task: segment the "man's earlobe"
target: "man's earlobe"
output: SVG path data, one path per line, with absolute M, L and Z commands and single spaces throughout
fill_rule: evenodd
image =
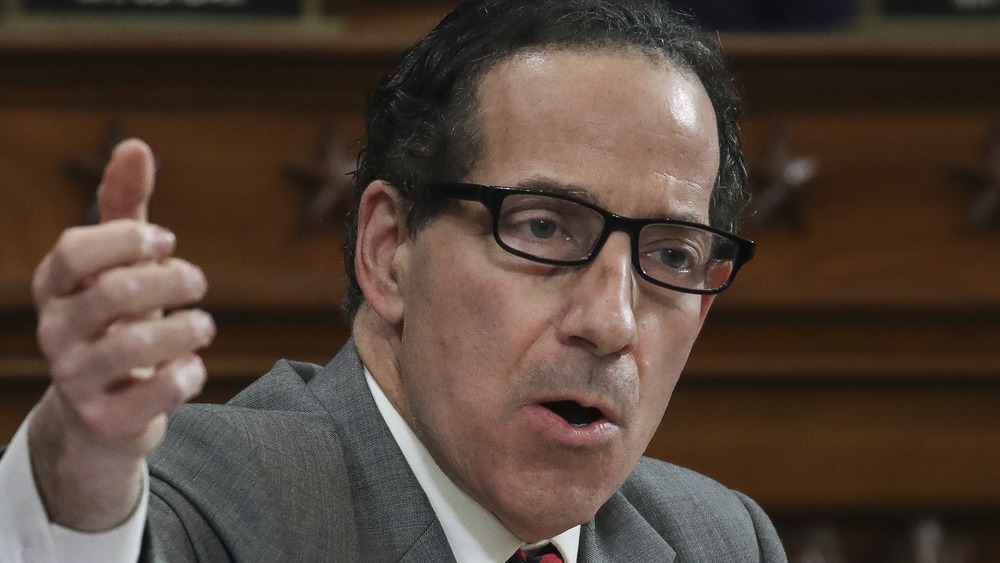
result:
M 395 326 L 402 321 L 404 309 L 403 283 L 406 277 L 409 237 L 399 192 L 389 184 L 380 180 L 371 183 L 363 192 L 358 211 L 358 231 L 355 262 L 357 280 L 371 309 L 389 324 Z

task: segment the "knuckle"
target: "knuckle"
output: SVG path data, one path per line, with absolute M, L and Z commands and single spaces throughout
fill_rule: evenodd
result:
M 77 258 L 80 254 L 77 242 L 82 231 L 83 227 L 74 227 L 64 230 L 50 254 L 52 258 L 53 265 L 60 271 L 66 272 L 71 275 L 75 275 L 79 270 Z
M 187 388 L 184 383 L 182 376 L 177 369 L 171 369 L 162 375 L 163 379 L 161 383 L 162 389 L 161 397 L 163 402 L 160 407 L 166 411 L 170 411 L 178 408 L 186 402 L 191 396 L 188 392 Z
M 58 385 L 63 385 L 68 382 L 77 380 L 81 378 L 84 371 L 77 354 L 70 353 L 61 356 L 53 360 L 50 364 L 50 374 L 54 382 Z
M 175 398 L 173 402 L 178 403 L 187 397 L 186 375 L 183 369 L 177 369 L 176 367 L 169 370 L 166 379 L 169 395 Z
M 44 313 L 39 316 L 39 320 L 37 330 L 37 341 L 42 352 L 47 356 L 52 357 L 57 351 L 58 345 L 63 341 L 63 334 L 66 328 L 65 317 L 51 313 Z
M 110 307 L 113 303 L 130 303 L 141 291 L 141 286 L 138 280 L 133 277 L 120 272 L 110 272 L 100 277 L 94 288 L 96 299 L 106 307 Z
M 205 367 L 200 357 L 193 355 L 184 360 L 174 362 L 168 367 L 166 376 L 169 381 L 169 386 L 175 399 L 174 406 L 178 406 L 200 393 L 207 378 Z
M 152 330 L 140 324 L 129 324 L 122 326 L 114 332 L 114 336 L 108 344 L 107 353 L 108 363 L 118 365 L 139 365 L 144 363 L 143 359 L 147 353 L 155 345 L 155 336 Z
M 184 275 L 184 283 L 190 293 L 195 297 L 199 299 L 204 296 L 207 291 L 207 280 L 205 275 L 200 268 L 192 264 L 187 264 L 186 271 Z
M 118 220 L 123 227 L 125 234 L 128 238 L 129 244 L 133 252 L 138 256 L 152 256 L 152 245 L 153 234 L 152 227 L 144 223 L 129 219 L 122 220 Z
M 162 267 L 173 277 L 177 292 L 187 300 L 194 300 L 201 299 L 207 291 L 207 281 L 205 276 L 201 269 L 194 265 L 186 261 L 174 258 L 162 263 Z
M 217 330 L 212 316 L 206 312 L 199 310 L 193 310 L 187 317 L 188 331 L 194 338 L 194 345 L 197 347 L 204 347 L 211 343 L 215 336 Z
M 186 384 L 189 398 L 201 393 L 207 380 L 207 371 L 200 357 L 195 357 L 189 367 L 189 371 Z
M 31 290 L 33 301 L 39 308 L 47 299 L 48 277 L 51 267 L 52 258 L 51 254 L 47 254 L 39 264 L 34 273 L 31 282 Z
M 131 324 L 126 326 L 122 335 L 126 341 L 123 344 L 129 347 L 135 347 L 141 349 L 147 349 L 153 346 L 156 340 L 154 331 L 144 324 Z
M 108 436 L 114 431 L 114 425 L 111 419 L 109 411 L 101 401 L 90 401 L 78 406 L 78 415 L 82 424 L 90 433 L 100 436 Z
M 83 227 L 75 226 L 63 230 L 54 246 L 53 250 L 57 252 L 64 251 L 69 247 L 74 246 L 74 242 L 83 231 Z

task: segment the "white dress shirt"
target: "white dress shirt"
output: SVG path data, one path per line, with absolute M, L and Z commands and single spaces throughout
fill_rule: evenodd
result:
M 22 424 L 0 461 L 0 530 L 0 563 L 52 563 L 72 561 L 82 563 L 133 563 L 138 560 L 147 511 L 148 486 L 143 486 L 143 494 L 138 507 L 125 523 L 109 531 L 95 534 L 79 532 L 49 522 L 48 517 L 36 486 L 31 468 L 27 432 L 33 412 Z M 148 484 L 148 471 L 145 478 Z
M 67 561 L 83 563 L 133 563 L 138 560 L 147 513 L 149 491 L 146 485 L 138 507 L 127 521 L 113 530 L 96 534 L 78 532 L 49 522 L 32 474 L 26 429 L 33 415 L 29 415 L 18 430 L 0 461 L 0 548 L 0 563 L 53 563 Z M 459 563 L 503 563 L 519 548 L 530 548 L 545 543 L 526 545 L 515 537 L 499 520 L 456 486 L 443 472 L 365 368 L 366 380 L 381 414 L 441 523 L 450 546 Z M 567 563 L 577 563 L 580 527 L 576 526 L 551 539 Z
M 518 548 L 531 548 L 538 544 L 527 546 L 515 536 L 492 514 L 456 486 L 443 472 L 409 426 L 388 399 L 366 368 L 365 373 L 368 384 L 380 412 L 441 523 L 450 546 L 459 563 L 504 563 Z M 566 563 L 576 563 L 579 545 L 580 527 L 576 526 L 550 540 L 559 550 Z

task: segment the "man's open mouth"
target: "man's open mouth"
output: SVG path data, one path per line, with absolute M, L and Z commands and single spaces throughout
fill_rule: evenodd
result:
M 555 413 L 572 425 L 578 427 L 583 427 L 598 421 L 604 418 L 602 411 L 595 407 L 585 407 L 575 401 L 569 400 L 540 403 L 541 405 Z

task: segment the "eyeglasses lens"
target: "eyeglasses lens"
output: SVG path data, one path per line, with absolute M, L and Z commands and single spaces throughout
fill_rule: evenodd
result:
M 515 250 L 544 260 L 563 261 L 574 261 L 588 258 L 604 228 L 604 220 L 601 214 L 592 209 L 567 200 L 532 194 L 514 194 L 505 198 L 499 214 L 497 230 L 502 242 Z

